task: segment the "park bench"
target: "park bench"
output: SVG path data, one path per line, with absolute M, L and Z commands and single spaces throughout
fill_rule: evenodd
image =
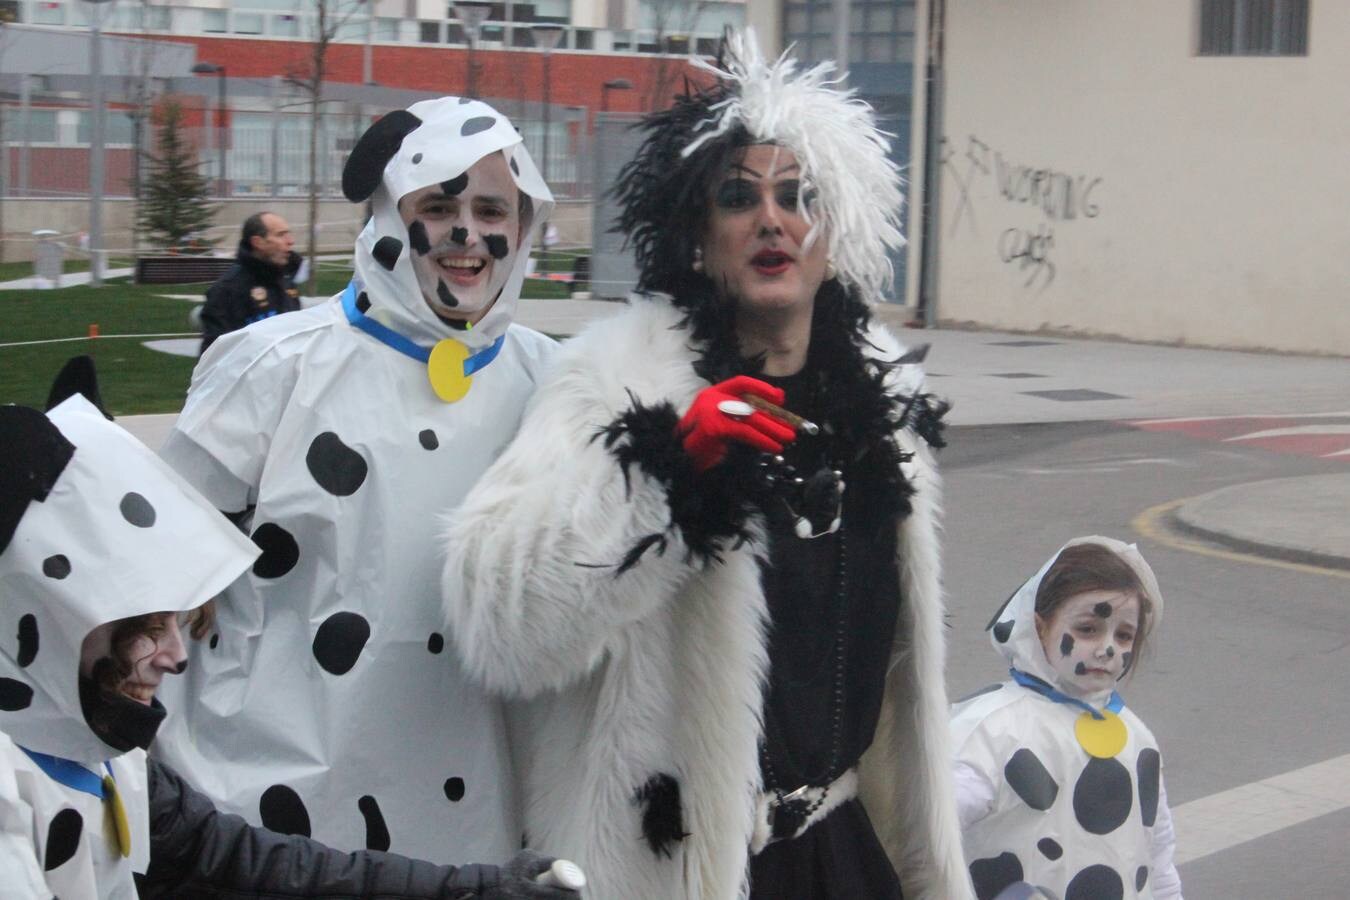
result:
M 134 279 L 137 284 L 180 284 L 213 282 L 235 264 L 235 258 L 194 255 L 168 255 L 162 256 L 140 257 L 136 259 Z

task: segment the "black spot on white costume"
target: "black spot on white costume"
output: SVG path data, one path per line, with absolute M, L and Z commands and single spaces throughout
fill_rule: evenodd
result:
M 465 190 L 468 184 L 468 174 L 465 172 L 454 178 L 441 183 L 441 188 L 444 194 L 451 197 L 457 196 Z
M 1147 866 L 1139 866 L 1135 875 L 1135 887 L 1136 891 L 1142 891 L 1148 880 L 1149 870 Z
M 43 863 L 44 871 L 53 871 L 69 861 L 75 854 L 79 846 L 84 827 L 83 818 L 77 810 L 67 808 L 57 813 L 49 823 Z
M 509 242 L 504 235 L 496 234 L 486 234 L 483 238 L 485 244 L 491 256 L 496 260 L 504 259 L 510 252 Z
M 1014 622 L 1012 621 L 998 622 L 993 629 L 993 636 L 1001 643 L 1006 643 L 1012 633 Z
M 1052 807 L 1060 789 L 1053 777 L 1033 751 L 1024 748 L 1016 751 L 1005 767 L 1004 773 L 1009 785 L 1026 804 L 1034 809 L 1043 811 Z
M 439 654 L 444 650 L 444 637 L 439 633 L 433 633 L 428 637 L 427 646 L 428 651 L 434 655 Z
M 461 135 L 466 137 L 486 131 L 492 128 L 496 123 L 496 118 L 489 116 L 478 116 L 465 121 L 461 128 Z
M 45 559 L 42 566 L 43 574 L 50 578 L 59 580 L 67 577 L 71 572 L 71 566 L 70 562 L 66 556 L 60 554 L 56 554 Z
M 0 710 L 13 712 L 28 708 L 32 702 L 33 688 L 16 680 L 0 676 Z
M 430 252 L 431 248 L 428 235 L 424 223 L 420 220 L 415 219 L 409 224 L 408 229 L 409 238 L 412 249 L 420 255 L 425 255 Z
M 16 661 L 20 667 L 26 668 L 36 659 L 39 649 L 40 639 L 38 626 L 36 617 L 32 614 L 26 614 L 19 620 L 18 635 L 18 652 Z
M 129 492 L 123 496 L 119 508 L 124 519 L 129 523 L 140 528 L 148 528 L 154 525 L 156 518 L 155 510 L 148 500 L 140 494 L 135 492 Z
M 284 576 L 294 568 L 299 558 L 299 547 L 293 535 L 276 523 L 267 522 L 259 525 L 252 535 L 252 539 L 262 551 L 262 555 L 256 560 L 252 569 L 254 575 L 260 578 L 272 579 Z
M 444 795 L 452 802 L 459 802 L 464 798 L 466 790 L 465 781 L 459 777 L 451 777 L 446 780 L 443 786 Z
M 326 671 L 335 675 L 344 675 L 355 666 L 371 632 L 369 624 L 363 616 L 348 611 L 334 614 L 324 621 L 317 631 L 313 643 L 313 653 L 317 662 Z
M 388 851 L 390 847 L 390 835 L 386 824 L 375 797 L 366 794 L 358 800 L 358 807 L 365 821 L 367 835 L 365 845 L 368 850 Z
M 298 794 L 292 789 L 284 785 L 274 785 L 265 791 L 259 801 L 259 816 L 264 827 L 281 834 L 291 834 L 309 837 L 311 833 L 311 824 L 308 812 Z
M 355 203 L 363 202 L 371 196 L 382 181 L 385 167 L 398 151 L 405 137 L 422 125 L 422 120 L 408 110 L 395 110 L 383 116 L 366 131 L 358 141 L 344 167 L 342 182 L 343 192 L 347 199 Z
M 969 867 L 978 900 L 991 900 L 1009 885 L 1023 880 L 1023 868 L 1017 856 L 1011 852 L 1005 852 L 994 858 L 978 859 L 972 862 Z
M 434 430 L 430 429 L 423 429 L 418 436 L 419 442 L 422 447 L 427 450 L 436 450 L 439 446 L 439 440 Z
M 1063 900 L 1123 900 L 1124 886 L 1121 876 L 1114 870 L 1107 866 L 1098 864 L 1085 868 L 1070 880 Z
M 350 496 L 360 488 L 366 477 L 368 469 L 367 463 L 359 453 L 346 445 L 335 432 L 323 432 L 312 441 L 306 456 L 306 464 L 315 481 L 326 491 L 340 497 Z
M 400 240 L 391 236 L 384 236 L 379 239 L 372 249 L 372 257 L 387 270 L 392 271 L 397 263 L 398 259 L 402 252 L 403 244 Z
M 1102 759 L 1093 757 L 1088 762 L 1074 787 L 1073 806 L 1076 818 L 1085 831 L 1098 835 L 1108 834 L 1124 824 L 1133 806 L 1133 785 L 1129 771 L 1116 759 Z
M 1150 748 L 1140 752 L 1137 762 L 1137 771 L 1141 818 L 1143 824 L 1147 827 L 1152 827 L 1155 823 L 1157 815 L 1159 798 L 1161 759 L 1157 750 Z
M 363 313 L 367 312 L 371 305 L 369 297 L 367 293 L 363 291 L 357 297 L 356 305 L 358 310 Z
M 1058 860 L 1063 854 L 1063 849 L 1059 843 L 1052 838 L 1047 837 L 1040 839 L 1037 843 L 1037 848 L 1046 858 L 1052 861 Z
M 423 154 L 419 152 L 412 155 L 411 162 L 415 165 L 420 164 L 423 158 Z

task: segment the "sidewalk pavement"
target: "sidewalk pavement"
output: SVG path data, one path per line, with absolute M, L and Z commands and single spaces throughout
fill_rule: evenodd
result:
M 944 329 L 921 330 L 904 328 L 909 309 L 887 305 L 876 313 L 908 347 L 930 344 L 925 364 L 931 390 L 954 403 L 947 422 L 959 426 L 1257 415 L 1350 414 L 1350 361 L 1346 359 L 1223 351 L 1050 336 Z M 1346 471 L 1237 485 L 1186 502 L 1174 513 L 1177 526 L 1244 551 L 1350 571 L 1350 456 L 1344 456 Z M 572 335 L 590 320 L 619 312 L 620 303 L 575 299 L 520 300 L 517 321 L 558 337 Z M 120 421 L 153 448 L 161 445 L 175 415 L 125 417 Z

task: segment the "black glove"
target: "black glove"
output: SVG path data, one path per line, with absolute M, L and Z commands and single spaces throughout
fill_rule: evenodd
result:
M 485 889 L 480 896 L 485 900 L 578 900 L 581 896 L 580 892 L 538 883 L 537 877 L 550 869 L 555 859 L 529 850 L 523 850 L 499 868 L 499 882 L 496 887 Z

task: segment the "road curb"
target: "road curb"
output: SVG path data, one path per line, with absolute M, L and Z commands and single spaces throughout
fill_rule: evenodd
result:
M 1312 501 L 1326 484 L 1322 479 L 1331 478 L 1338 484 L 1350 476 L 1303 476 L 1230 486 L 1190 499 L 1179 505 L 1166 518 L 1167 524 L 1180 533 L 1200 538 L 1233 550 L 1271 559 L 1345 571 L 1350 571 L 1350 556 L 1311 546 L 1317 542 L 1306 537 L 1294 544 L 1265 539 L 1260 536 L 1261 526 L 1274 512 L 1264 491 L 1279 490 L 1296 502 L 1304 497 L 1310 510 L 1299 523 L 1303 535 L 1325 533 L 1334 524 L 1322 520 Z M 1276 514 L 1287 524 L 1291 515 L 1287 510 Z

